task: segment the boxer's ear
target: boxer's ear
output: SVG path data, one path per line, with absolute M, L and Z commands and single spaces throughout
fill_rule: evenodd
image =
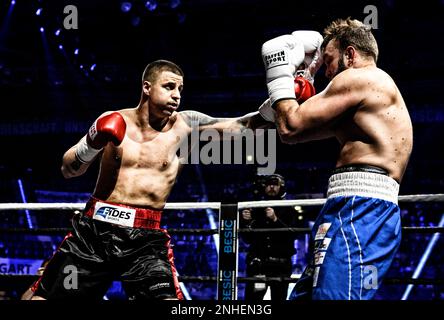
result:
M 147 81 L 143 81 L 143 90 L 144 94 L 149 95 L 150 93 L 151 88 L 152 86 L 151 82 Z

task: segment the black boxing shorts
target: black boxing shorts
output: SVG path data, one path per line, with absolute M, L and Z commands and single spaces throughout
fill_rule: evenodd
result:
M 169 235 L 166 230 L 160 228 L 161 211 L 133 207 L 100 200 L 92 197 L 88 202 L 83 213 L 74 216 L 72 222 L 74 230 L 66 236 L 48 264 L 43 274 L 36 284 L 35 295 L 48 299 L 90 299 L 101 300 L 114 280 L 120 280 L 127 296 L 130 300 L 139 299 L 163 299 L 170 298 L 183 299 L 183 295 L 180 289 Z

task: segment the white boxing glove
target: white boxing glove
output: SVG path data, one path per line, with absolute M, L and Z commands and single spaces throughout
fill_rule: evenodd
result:
M 293 31 L 292 36 L 299 42 L 303 44 L 305 53 L 304 62 L 306 66 L 304 74 L 304 77 L 312 83 L 314 82 L 314 77 L 316 73 L 322 65 L 323 61 L 321 54 L 321 46 L 323 41 L 323 37 L 320 33 L 316 31 L 303 30 Z
M 303 63 L 305 56 L 304 46 L 297 38 L 291 35 L 283 35 L 265 42 L 262 47 L 262 56 L 266 70 L 266 77 L 268 92 L 270 99 L 271 106 L 277 101 L 283 99 L 295 99 L 294 82 L 294 77 L 298 66 Z

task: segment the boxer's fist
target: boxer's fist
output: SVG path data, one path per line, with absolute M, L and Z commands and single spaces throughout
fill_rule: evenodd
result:
M 100 151 L 110 142 L 117 146 L 121 143 L 125 135 L 126 129 L 126 123 L 120 113 L 116 112 L 112 112 L 112 113 L 99 117 L 90 128 L 87 134 L 77 144 L 75 153 L 78 160 L 83 163 L 90 163 Z
M 294 77 L 294 93 L 297 101 L 300 105 L 305 101 L 312 96 L 316 94 L 314 87 L 310 81 L 301 76 Z M 267 121 L 271 122 L 275 122 L 275 117 L 276 113 L 272 106 L 270 99 L 266 99 L 261 105 L 258 110 L 262 117 Z
M 323 62 L 321 52 L 321 46 L 323 42 L 323 37 L 319 32 L 315 31 L 303 30 L 295 31 L 291 34 L 297 41 L 303 44 L 305 56 L 304 57 L 304 63 L 306 67 L 304 76 L 311 82 L 313 83 L 314 76 L 321 66 Z
M 92 147 L 96 149 L 101 149 L 107 145 L 109 141 L 110 142 L 117 146 L 121 143 L 125 135 L 126 128 L 126 124 L 123 118 L 119 112 L 113 112 L 109 114 L 98 118 L 90 128 L 87 135 L 87 143 Z
M 265 42 L 262 47 L 262 56 L 266 71 L 266 77 L 268 92 L 272 106 L 277 100 L 291 98 L 295 99 L 294 86 L 293 80 L 298 66 L 304 61 L 305 54 L 303 44 L 295 37 L 291 35 L 284 35 Z
M 295 88 L 295 92 L 296 98 L 299 104 L 301 104 L 305 101 L 311 97 L 316 94 L 315 89 L 312 83 L 308 80 L 301 76 L 297 76 L 294 80 Z

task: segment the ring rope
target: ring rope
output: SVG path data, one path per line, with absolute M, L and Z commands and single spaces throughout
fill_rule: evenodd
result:
M 288 200 L 280 200 L 258 201 L 254 201 L 238 202 L 238 209 L 253 208 L 259 208 L 269 206 L 277 207 L 288 206 L 319 206 L 325 204 L 327 199 L 310 199 Z M 398 201 L 403 202 L 444 202 L 444 194 L 421 194 L 419 195 L 406 195 L 398 196 Z
M 444 284 L 444 279 L 438 278 L 439 279 L 425 278 L 387 278 L 383 279 L 383 284 L 390 284 L 394 285 L 401 284 L 428 285 L 440 285 Z M 39 275 L 28 275 L 6 274 L 0 274 L 0 288 L 3 288 L 7 286 L 17 286 L 17 283 L 32 283 L 38 279 Z M 300 275 L 295 275 L 291 277 L 242 277 L 238 277 L 238 282 L 247 283 L 264 283 L 268 284 L 277 282 L 294 283 L 300 278 Z M 217 276 L 184 276 L 178 276 L 178 280 L 181 282 L 217 282 Z
M 53 234 L 66 233 L 74 230 L 69 227 L 66 228 L 40 228 L 36 229 L 22 228 L 0 228 L 0 233 L 15 233 L 38 234 Z M 300 233 L 310 233 L 312 229 L 310 228 L 297 228 L 289 227 L 287 228 L 242 228 L 238 229 L 238 233 L 273 233 L 277 232 Z M 179 234 L 213 235 L 219 233 L 219 229 L 185 229 L 169 228 L 168 233 L 172 235 Z M 402 227 L 402 230 L 407 233 L 444 233 L 444 227 L 430 226 L 409 226 L 407 227 Z
M 0 211 L 11 210 L 83 210 L 86 204 L 87 203 L 0 203 Z M 253 208 L 257 208 L 269 206 L 281 207 L 286 206 L 319 206 L 324 204 L 328 200 L 324 198 L 322 199 L 309 199 L 287 200 L 248 201 L 238 202 L 238 209 Z M 219 202 L 178 202 L 174 203 L 166 203 L 164 210 L 170 210 L 203 209 L 220 209 L 221 203 Z M 444 202 L 444 194 L 421 194 L 417 195 L 403 195 L 398 197 L 399 202 Z
M 86 203 L 0 203 L 0 211 L 11 210 L 84 210 Z M 221 203 L 219 202 L 179 202 L 175 203 L 167 203 L 164 208 L 166 210 L 174 210 L 197 209 L 212 209 L 219 210 Z
M 84 203 L 0 203 L 0 211 L 13 210 L 83 210 L 86 204 Z M 246 208 L 256 208 L 270 206 L 278 207 L 287 206 L 319 206 L 324 204 L 327 199 L 304 199 L 300 200 L 255 201 L 238 202 L 238 210 Z M 221 202 L 178 202 L 176 203 L 167 203 L 165 209 L 212 209 L 221 210 Z M 429 285 L 444 284 L 444 279 L 405 278 L 397 279 L 388 278 L 383 280 L 386 284 L 398 284 Z M 424 194 L 420 195 L 406 195 L 397 197 L 400 202 L 444 202 L 444 194 Z M 299 277 L 238 277 L 236 281 L 243 282 L 261 282 L 270 283 L 278 281 L 283 282 L 296 282 Z M 39 229 L 17 228 L 3 228 L 0 232 L 50 233 L 55 233 L 71 231 L 71 228 L 43 228 Z M 278 229 L 239 229 L 238 232 L 303 232 L 308 233 L 312 230 L 309 228 L 280 228 Z M 215 234 L 219 232 L 218 229 L 169 229 L 169 233 L 184 234 Z M 427 232 L 444 232 L 444 227 L 430 227 L 421 226 L 417 227 L 402 227 L 403 231 L 424 233 Z M 178 281 L 198 282 L 207 281 L 217 282 L 219 278 L 212 276 L 180 276 Z M 17 277 L 22 277 L 18 279 L 37 279 L 38 276 L 0 274 L 0 286 L 2 286 L 12 280 L 16 281 Z
M 22 228 L 0 228 L 0 233 L 16 233 L 37 234 L 53 234 L 66 233 L 74 230 L 72 227 L 66 227 L 62 228 L 40 228 L 36 229 Z M 169 228 L 168 231 L 169 234 L 189 234 L 210 235 L 219 233 L 219 229 L 183 229 Z

